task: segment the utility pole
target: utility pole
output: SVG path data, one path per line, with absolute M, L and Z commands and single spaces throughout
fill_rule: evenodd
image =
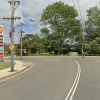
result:
M 15 46 L 14 45 L 14 20 L 19 19 L 21 19 L 21 17 L 14 17 L 14 13 L 15 9 L 14 7 L 16 4 L 17 2 L 19 6 L 20 1 L 16 1 L 12 0 L 13 1 L 8 1 L 9 4 L 10 2 L 11 8 L 11 18 L 4 18 L 2 19 L 8 19 L 9 20 L 10 19 L 11 21 L 11 45 Z M 11 71 L 14 71 L 14 50 L 15 49 L 11 50 Z
M 83 43 L 84 40 L 84 36 L 83 38 L 84 34 L 83 36 L 84 32 L 84 28 L 83 30 L 82 35 L 82 58 L 83 56 L 84 50 L 83 45 L 84 47 L 84 41 Z
M 83 29 L 82 34 L 82 59 L 84 55 L 83 56 L 84 50 L 84 26 L 85 26 L 83 21 L 82 26 L 82 31 Z
M 26 32 L 22 31 L 22 26 L 26 26 L 22 23 L 20 23 L 21 25 L 21 31 L 20 29 L 21 35 L 20 39 L 21 45 L 21 61 L 22 59 L 22 50 L 23 52 L 22 45 L 22 34 Z

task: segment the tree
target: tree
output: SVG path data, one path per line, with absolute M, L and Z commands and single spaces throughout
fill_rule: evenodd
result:
M 43 43 L 44 47 L 44 51 L 47 52 L 48 51 L 47 48 L 48 44 L 47 35 L 48 37 L 50 30 L 49 32 L 48 28 L 45 27 L 40 30 L 41 32 L 41 42 Z
M 85 44 L 85 51 L 89 54 L 99 54 L 100 56 L 100 37 L 97 37 L 96 39 L 90 42 L 90 44 Z
M 42 51 L 43 45 L 41 41 L 41 39 L 37 34 L 35 35 L 31 34 L 27 34 L 22 38 L 23 42 L 23 49 L 26 49 L 28 52 L 28 54 L 33 54 L 37 52 L 38 50 L 40 53 L 41 49 Z M 20 43 L 16 45 L 16 54 L 19 55 L 20 51 Z
M 97 6 L 94 7 L 92 7 L 87 10 L 88 21 L 87 19 L 86 24 L 87 26 L 86 31 L 87 35 L 86 38 L 87 42 L 91 42 L 93 40 L 97 37 L 100 37 L 100 8 L 99 10 Z
M 23 42 L 25 40 L 33 40 L 31 39 L 35 36 L 32 34 L 27 34 L 22 38 Z
M 55 36 L 57 44 L 57 47 L 62 49 L 58 49 L 58 55 L 61 50 L 63 54 L 63 48 L 65 39 L 68 38 L 74 38 L 80 34 L 81 30 L 80 25 L 80 21 L 75 18 L 79 15 L 78 14 L 77 12 L 74 8 L 74 7 L 68 5 L 63 3 L 64 2 L 58 1 L 60 2 L 55 2 L 52 4 L 47 6 L 44 10 L 42 14 L 40 22 L 41 22 L 41 24 L 46 26 L 47 24 L 48 26 L 49 24 L 50 28 Z
M 43 28 L 40 30 L 42 34 L 47 35 L 45 34 L 49 34 L 49 32 L 48 28 L 44 27 L 46 28 Z
M 11 54 L 11 50 L 9 49 L 9 45 L 6 45 L 4 42 L 4 51 L 6 51 L 8 56 L 9 55 Z

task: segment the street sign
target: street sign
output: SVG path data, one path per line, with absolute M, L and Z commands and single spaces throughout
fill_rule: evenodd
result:
M 11 44 L 9 47 L 11 51 L 14 49 L 14 46 Z
M 27 52 L 25 49 L 24 53 L 26 54 Z

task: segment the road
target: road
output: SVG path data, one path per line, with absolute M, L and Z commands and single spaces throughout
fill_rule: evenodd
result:
M 73 99 L 74 100 L 100 100 L 100 57 L 88 57 L 90 58 L 77 59 L 80 64 L 82 72 L 81 75 L 79 83 L 74 96 Z
M 100 58 L 98 57 L 81 58 L 75 57 L 77 58 L 67 57 L 28 57 L 23 60 L 25 60 L 30 61 L 34 63 L 34 67 L 30 70 L 24 73 L 19 76 L 13 78 L 2 83 L 0 83 L 0 100 L 96 100 L 100 100 Z M 71 90 L 72 87 L 77 75 L 78 75 L 79 81 L 76 82 L 73 90 L 68 99 L 66 99 Z M 78 66 L 76 62 L 74 61 L 76 61 L 79 63 L 81 70 L 80 74 L 78 74 Z M 71 95 L 72 97 L 71 99 L 70 99 Z M 80 75 L 80 79 L 79 77 Z
M 70 59 L 65 57 L 29 57 L 31 58 L 27 58 L 24 60 L 30 61 L 34 63 L 34 67 L 30 70 L 21 75 L 6 81 L 0 84 L 0 100 L 64 100 L 70 89 L 75 79 L 77 72 L 77 65 L 74 59 Z

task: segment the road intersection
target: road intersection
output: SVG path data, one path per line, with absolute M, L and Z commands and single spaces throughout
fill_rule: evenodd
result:
M 0 100 L 99 100 L 100 98 L 100 94 L 99 96 L 100 90 L 100 62 L 99 57 L 88 57 L 84 58 L 78 57 L 27 57 L 23 60 L 31 61 L 30 62 L 34 63 L 34 67 L 30 70 L 22 74 L 21 75 L 6 81 L 0 84 L 0 92 L 6 94 L 0 94 Z

